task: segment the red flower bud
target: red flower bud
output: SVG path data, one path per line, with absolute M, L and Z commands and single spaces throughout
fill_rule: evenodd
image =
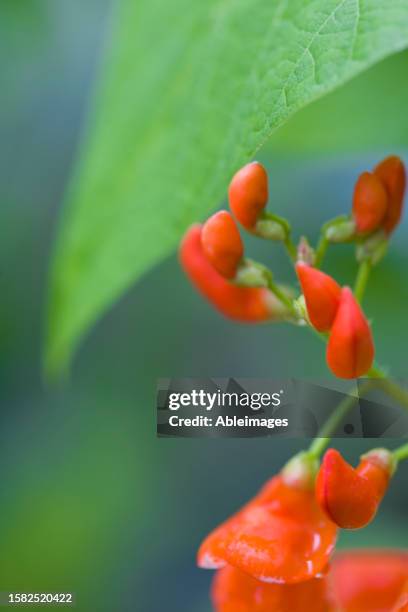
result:
M 240 287 L 229 282 L 217 272 L 204 255 L 202 247 L 202 229 L 200 225 L 193 225 L 186 233 L 181 243 L 179 255 L 181 264 L 188 277 L 201 294 L 209 300 L 224 316 L 241 322 L 256 323 L 268 320 L 275 320 L 284 317 L 286 310 L 282 303 L 267 288 Z
M 305 581 L 314 577 L 322 572 L 327 564 L 334 547 L 336 538 L 336 527 L 320 508 L 316 500 L 313 488 L 306 489 L 288 485 L 280 474 L 271 479 L 254 499 L 209 535 L 202 544 L 198 553 L 198 565 L 203 568 L 216 569 L 231 565 L 261 581 L 285 584 L 292 584 Z
M 355 186 L 353 201 L 353 214 L 356 225 L 357 233 L 364 233 L 371 232 L 379 228 L 386 214 L 388 203 L 388 197 L 387 192 L 380 178 L 375 174 L 368 172 L 364 172 L 358 179 Z
M 339 609 L 345 612 L 386 612 L 391 611 L 401 595 L 408 575 L 408 554 L 404 552 L 387 550 L 381 551 L 372 550 L 368 551 L 355 551 L 348 553 L 341 553 L 335 557 L 331 570 L 331 576 L 334 588 L 334 594 L 339 604 Z
M 253 162 L 246 165 L 235 174 L 229 186 L 229 197 L 230 207 L 237 220 L 246 228 L 250 230 L 254 228 L 260 214 L 266 206 L 268 199 L 268 177 L 265 169 L 259 162 Z
M 341 290 L 340 286 L 328 275 L 306 264 L 300 262 L 295 266 L 305 300 L 309 318 L 313 326 L 319 331 L 324 332 L 330 330 L 331 328 L 339 306 Z
M 328 594 L 329 588 L 327 577 L 315 578 L 294 585 L 278 584 L 269 584 L 261 582 L 231 566 L 227 566 L 216 572 L 213 582 L 211 593 L 213 605 L 216 612 L 305 612 L 309 611 L 318 612 L 329 612 L 335 609 L 332 605 Z
M 350 379 L 362 376 L 371 368 L 374 358 L 374 345 L 370 327 L 350 288 L 346 287 L 341 290 L 340 303 L 333 324 L 328 342 L 326 355 L 328 366 L 335 375 L 340 378 Z
M 375 450 L 362 457 L 361 461 L 356 470 L 344 460 L 339 452 L 334 449 L 329 449 L 325 455 L 317 478 L 316 493 L 319 504 L 331 520 L 340 527 L 346 529 L 356 529 L 366 526 L 374 517 L 380 503 L 387 489 L 393 468 L 392 454 L 387 451 L 380 449 Z
M 404 196 L 406 184 L 406 174 L 404 165 L 401 159 L 396 156 L 390 156 L 382 161 L 374 170 L 375 174 L 379 177 L 386 189 L 388 196 L 388 204 L 386 213 L 382 225 L 384 231 L 389 235 L 399 223 L 402 213 Z
M 243 257 L 244 249 L 243 244 L 236 223 L 230 213 L 226 211 L 219 211 L 210 217 L 203 226 L 201 238 L 203 251 L 208 260 L 223 277 L 231 279 L 235 277 L 239 263 Z

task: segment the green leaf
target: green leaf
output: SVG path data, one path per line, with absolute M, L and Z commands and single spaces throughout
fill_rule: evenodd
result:
M 408 123 L 402 119 L 408 107 L 408 51 L 394 55 L 377 64 L 359 76 L 328 95 L 305 107 L 272 136 L 268 144 L 268 151 L 302 154 L 325 151 L 348 152 L 386 151 L 391 154 L 408 147 Z
M 58 240 L 52 276 L 46 361 L 49 372 L 63 369 L 84 332 L 139 276 L 173 250 L 186 227 L 223 201 L 231 174 L 252 157 L 273 132 L 296 111 L 384 57 L 408 46 L 408 3 L 404 0 L 252 0 L 209 0 L 193 3 L 189 0 L 121 0 L 110 50 L 91 112 L 86 138 L 71 186 Z

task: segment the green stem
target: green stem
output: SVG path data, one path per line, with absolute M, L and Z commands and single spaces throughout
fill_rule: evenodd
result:
M 328 445 L 332 435 L 344 418 L 361 396 L 371 388 L 376 386 L 374 381 L 379 381 L 380 386 L 392 397 L 408 410 L 408 391 L 393 381 L 387 378 L 387 374 L 378 365 L 374 365 L 366 374 L 368 380 L 362 384 L 360 388 L 356 387 L 351 390 L 349 395 L 341 401 L 318 433 L 316 437 L 311 444 L 307 452 L 312 457 L 318 459 Z M 318 332 L 311 326 L 308 328 L 316 334 L 322 342 L 327 342 L 327 334 Z M 405 446 L 401 448 L 405 449 Z
M 405 444 L 398 448 L 394 450 L 392 454 L 393 454 L 394 459 L 398 462 L 402 460 L 408 459 L 408 443 L 405 443 Z
M 286 237 L 283 242 L 287 253 L 292 262 L 296 262 L 297 256 L 297 249 L 291 238 L 290 234 L 287 234 Z
M 408 391 L 392 380 L 387 377 L 387 373 L 379 366 L 375 364 L 365 375 L 367 378 L 381 381 L 380 385 L 386 393 L 392 397 L 405 408 L 408 410 Z M 327 334 L 318 332 L 310 325 L 309 328 L 319 339 L 325 343 L 327 342 Z
M 354 294 L 358 302 L 361 303 L 363 298 L 364 294 L 369 278 L 372 267 L 371 263 L 367 258 L 360 263 L 354 288 Z
M 408 392 L 407 390 L 388 378 L 382 377 L 380 384 L 384 391 L 389 395 L 408 410 Z
M 376 365 L 371 368 L 367 374 L 367 377 L 379 380 L 379 383 L 383 390 L 405 408 L 408 410 L 408 390 L 403 387 L 391 379 L 387 377 L 387 373 L 383 369 Z
M 288 221 L 284 218 L 278 215 L 269 212 L 265 214 L 266 219 L 269 219 L 280 225 L 284 233 L 284 237 L 283 242 L 284 246 L 289 257 L 292 262 L 296 262 L 297 256 L 297 250 L 296 246 L 293 242 L 291 236 L 291 227 Z
M 367 373 L 367 377 L 374 379 L 385 379 L 387 376 L 386 372 L 379 366 L 375 364 L 374 365 Z
M 285 304 L 296 319 L 300 317 L 299 316 L 295 307 L 292 300 L 280 289 L 278 285 L 275 284 L 271 277 L 268 280 L 268 287 L 276 296 L 281 302 Z
M 313 441 L 309 448 L 308 453 L 311 456 L 318 459 L 330 442 L 331 437 L 345 417 L 359 399 L 361 395 L 370 389 L 373 385 L 372 381 L 368 381 L 361 385 L 360 390 L 357 386 L 350 390 L 349 395 L 343 398 L 322 427 Z
M 325 255 L 328 247 L 329 246 L 329 242 L 326 237 L 325 233 L 322 233 L 315 251 L 315 260 L 314 264 L 316 268 L 320 268 L 322 264 Z
M 317 459 L 327 447 L 333 433 L 338 427 L 347 414 L 362 395 L 372 388 L 376 386 L 374 382 L 380 380 L 380 384 L 389 395 L 393 397 L 401 404 L 408 409 L 408 391 L 386 378 L 384 373 L 380 369 L 374 368 L 366 375 L 370 378 L 360 386 L 359 390 L 357 386 L 351 390 L 349 395 L 341 401 L 318 433 L 309 448 L 308 454 Z M 394 451 L 394 457 L 398 460 L 408 458 L 408 443 Z

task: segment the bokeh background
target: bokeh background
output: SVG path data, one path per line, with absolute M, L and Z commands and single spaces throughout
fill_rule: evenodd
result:
M 112 0 L 2 0 L 0 7 L 0 439 L 0 591 L 75 591 L 78 610 L 208 612 L 211 573 L 196 569 L 194 555 L 202 536 L 246 499 L 302 445 L 292 440 L 157 440 L 155 434 L 155 379 L 172 376 L 327 377 L 321 345 L 305 332 L 283 326 L 244 327 L 225 322 L 194 293 L 179 270 L 175 254 L 143 278 L 90 332 L 76 358 L 70 380 L 59 388 L 47 389 L 42 380 L 41 366 L 48 270 L 59 211 L 74 159 L 92 85 L 109 33 Z M 355 177 L 390 151 L 404 155 L 408 121 L 400 114 L 397 125 L 391 108 L 406 108 L 408 55 L 402 53 L 299 114 L 261 152 L 260 157 L 270 169 L 274 209 L 292 219 L 296 235 L 306 231 L 314 239 L 321 221 L 347 210 Z M 383 264 L 374 274 L 365 305 L 375 324 L 379 359 L 400 377 L 406 374 L 407 251 L 408 223 L 405 219 Z M 408 546 L 406 522 L 408 504 L 407 469 L 400 469 L 375 522 L 363 531 L 341 535 L 340 546 Z M 278 279 L 294 278 L 279 247 L 248 242 L 252 254 L 271 264 Z M 329 255 L 328 268 L 343 282 L 352 282 L 355 269 L 351 249 L 339 246 Z M 356 439 L 337 444 L 354 460 L 371 444 Z

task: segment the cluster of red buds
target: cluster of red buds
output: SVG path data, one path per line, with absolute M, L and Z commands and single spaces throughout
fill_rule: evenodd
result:
M 341 287 L 328 275 L 304 263 L 297 263 L 296 268 L 302 289 L 307 311 L 307 315 L 314 328 L 321 332 L 329 332 L 326 355 L 327 363 L 332 372 L 338 377 L 348 379 L 360 377 L 367 373 L 373 364 L 375 349 L 370 326 L 350 287 Z
M 384 256 L 391 235 L 401 218 L 406 179 L 404 165 L 397 156 L 384 159 L 372 172 L 364 172 L 356 181 L 351 214 L 331 220 L 323 226 L 319 243 L 314 250 L 303 236 L 296 247 L 292 240 L 288 221 L 266 210 L 268 199 L 268 178 L 264 167 L 255 161 L 237 172 L 229 187 L 230 212 L 218 211 L 203 225 L 194 225 L 187 232 L 179 249 L 182 266 L 197 289 L 225 316 L 243 322 L 285 321 L 310 327 L 327 343 L 326 358 L 329 368 L 337 377 L 351 379 L 359 377 L 380 378 L 384 375 L 374 363 L 374 343 L 370 324 L 360 306 L 370 271 Z M 212 599 L 216 612 L 408 612 L 408 552 L 384 550 L 334 553 L 338 529 L 359 529 L 369 524 L 374 518 L 400 460 L 408 457 L 408 444 L 394 451 L 375 449 L 362 456 L 359 465 L 354 469 L 335 449 L 329 449 L 319 466 L 319 457 L 329 438 L 322 436 L 308 450 L 294 457 L 277 476 L 273 477 L 250 502 L 210 534 L 203 542 L 198 553 L 198 566 L 216 570 L 212 591 Z M 244 248 L 237 223 L 254 236 L 283 243 L 294 265 L 301 290 L 301 295 L 284 285 L 277 284 L 267 267 L 244 256 Z M 354 289 L 342 287 L 320 268 L 329 244 L 343 242 L 354 243 L 359 266 Z M 408 397 L 402 393 L 408 407 Z
M 408 553 L 396 550 L 353 551 L 333 554 L 335 547 L 338 529 L 356 529 L 367 525 L 374 517 L 397 464 L 392 452 L 383 449 L 376 449 L 363 456 L 358 467 L 353 469 L 336 450 L 330 449 L 326 454 L 319 469 L 316 461 L 307 453 L 302 453 L 290 461 L 279 475 L 272 478 L 250 502 L 210 534 L 201 545 L 198 554 L 198 565 L 203 568 L 216 569 L 211 596 L 216 612 L 341 612 L 394 612 L 408 610 Z
M 229 202 L 231 213 L 225 210 L 217 212 L 202 225 L 196 224 L 187 230 L 180 247 L 181 264 L 193 284 L 224 316 L 241 322 L 256 323 L 271 321 L 286 321 L 301 325 L 309 325 L 320 333 L 327 342 L 326 358 L 329 368 L 337 377 L 351 379 L 366 375 L 373 367 L 375 351 L 371 328 L 360 304 L 370 268 L 379 262 L 385 253 L 390 236 L 401 218 L 406 181 L 404 165 L 398 157 L 392 156 L 382 161 L 372 172 L 363 172 L 356 182 L 351 214 L 330 221 L 323 226 L 320 241 L 315 250 L 303 236 L 296 247 L 292 242 L 290 225 L 287 220 L 266 210 L 268 199 L 268 177 L 265 169 L 258 161 L 246 165 L 235 174 L 229 186 Z M 297 297 L 293 289 L 275 283 L 272 273 L 267 267 L 244 256 L 244 248 L 237 222 L 254 236 L 283 243 L 293 261 L 302 291 Z M 347 287 L 340 287 L 334 279 L 319 269 L 328 244 L 352 241 L 355 245 L 359 271 L 354 291 Z

